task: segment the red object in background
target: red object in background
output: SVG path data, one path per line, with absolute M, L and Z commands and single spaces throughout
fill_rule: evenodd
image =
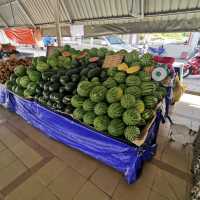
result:
M 12 40 L 19 44 L 26 44 L 35 45 L 36 43 L 36 41 L 34 35 L 34 29 L 26 28 L 7 28 L 5 29 L 4 30 L 4 31 L 7 37 Z
M 184 66 L 184 71 L 188 70 L 188 69 L 190 70 L 190 74 L 195 75 L 199 75 L 200 73 L 200 50 L 199 52 L 194 55 L 196 56 L 194 56 L 190 59 L 188 61 Z
M 166 64 L 171 71 L 174 71 L 173 66 L 173 64 L 175 60 L 175 58 L 171 57 L 166 57 L 158 56 L 154 56 L 153 58 L 155 62 L 162 64 Z

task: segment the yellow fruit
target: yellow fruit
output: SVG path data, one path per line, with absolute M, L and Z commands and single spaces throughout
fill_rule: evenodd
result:
M 144 71 L 148 73 L 149 74 L 151 74 L 154 68 L 154 66 L 150 66 L 148 67 L 144 67 Z
M 122 63 L 117 66 L 117 67 L 119 71 L 126 71 L 128 69 L 128 65 L 126 63 Z
M 126 71 L 128 74 L 132 74 L 138 72 L 140 70 L 140 66 L 133 66 L 129 67 Z

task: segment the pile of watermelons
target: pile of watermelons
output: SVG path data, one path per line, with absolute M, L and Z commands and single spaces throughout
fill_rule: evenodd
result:
M 155 114 L 155 108 L 160 100 L 166 95 L 165 89 L 155 82 L 151 80 L 151 70 L 154 64 L 151 54 L 146 54 L 141 57 L 137 51 L 128 53 L 124 50 L 117 52 L 124 55 L 123 62 L 115 68 L 103 69 L 102 66 L 106 55 L 115 54 L 105 48 L 99 48 L 85 49 L 81 51 L 73 49 L 69 45 L 65 45 L 63 49 L 55 49 L 52 55 L 48 57 L 40 57 L 32 59 L 32 65 L 27 68 L 20 66 L 15 68 L 14 72 L 6 83 L 7 88 L 20 96 L 28 99 L 32 99 L 46 106 L 55 110 L 70 114 L 76 119 L 87 125 L 94 127 L 97 131 L 101 131 L 115 137 L 123 137 L 130 141 L 140 137 L 141 129 L 152 119 Z

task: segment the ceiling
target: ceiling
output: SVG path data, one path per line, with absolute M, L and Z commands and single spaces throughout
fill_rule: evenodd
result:
M 43 31 L 44 34 L 56 34 L 55 24 L 56 16 L 59 17 L 60 25 L 62 28 L 62 35 L 69 35 L 69 24 L 83 24 L 85 28 L 85 32 L 86 36 L 112 34 L 136 33 L 149 32 L 165 32 L 188 31 L 200 31 L 200 0 L 0 0 L 0 28 L 13 27 L 40 27 Z M 55 10 L 57 1 L 59 1 L 59 10 Z

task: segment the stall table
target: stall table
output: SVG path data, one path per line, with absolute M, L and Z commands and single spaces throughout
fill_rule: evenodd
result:
M 143 145 L 139 146 L 121 141 L 111 137 L 105 134 L 100 133 L 91 128 L 87 127 L 79 122 L 73 120 L 70 116 L 66 117 L 52 111 L 37 103 L 33 101 L 27 100 L 17 96 L 8 90 L 2 85 L 0 85 L 0 104 L 8 109 L 13 112 L 15 112 L 19 115 L 30 124 L 35 127 L 41 130 L 44 134 L 53 139 L 66 145 L 76 149 L 112 167 L 123 174 L 129 184 L 137 180 L 143 165 L 144 161 L 151 159 L 155 153 L 156 149 L 156 139 L 159 128 L 160 123 L 162 119 L 162 113 L 159 109 L 155 118 L 148 130 L 148 134 Z

